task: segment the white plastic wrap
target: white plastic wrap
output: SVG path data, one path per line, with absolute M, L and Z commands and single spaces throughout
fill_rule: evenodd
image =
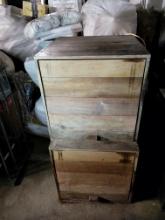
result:
M 38 72 L 38 68 L 36 64 L 36 61 L 31 57 L 29 58 L 27 58 L 24 63 L 24 66 L 26 71 L 34 83 L 39 87 Z
M 82 26 L 79 22 L 78 24 L 69 25 L 61 27 L 51 30 L 50 31 L 41 33 L 37 36 L 38 38 L 39 39 L 43 41 L 50 40 L 61 37 L 67 37 L 76 36 L 78 32 L 82 31 Z
M 82 22 L 81 21 L 81 14 L 78 12 L 76 11 L 72 11 L 66 10 L 60 13 L 61 26 L 70 25 L 74 24 Z
M 41 96 L 37 101 L 35 105 L 35 115 L 40 122 L 44 125 L 47 125 L 47 117 L 44 104 Z
M 69 10 L 77 11 L 81 11 L 82 4 L 82 0 L 48 0 L 49 8 L 50 12 L 58 11 Z
M 84 4 L 82 8 L 83 20 L 84 32 L 84 36 L 92 36 L 97 35 L 95 36 L 110 35 L 121 35 L 129 33 L 135 33 L 136 35 L 137 21 L 136 6 L 132 4 L 125 0 L 120 0 L 116 1 L 112 0 L 89 0 Z
M 37 19 L 33 20 L 26 25 L 24 32 L 25 36 L 30 39 L 31 38 L 41 39 L 41 38 L 53 33 L 59 33 L 59 36 L 57 37 L 65 36 L 65 29 L 66 30 L 70 30 L 69 35 L 73 36 L 72 35 L 71 31 L 72 27 L 71 25 L 75 24 L 80 23 L 81 19 L 81 16 L 79 12 L 71 11 L 64 11 L 60 13 L 58 13 L 56 12 L 42 17 Z M 63 28 L 60 26 L 67 26 L 65 25 L 69 26 L 70 24 L 70 27 Z M 49 38 L 47 39 L 51 39 L 53 38 Z M 66 34 L 67 36 L 68 34 L 68 33 Z M 63 32 L 64 29 L 64 34 Z
M 58 14 L 57 13 L 53 13 L 44 16 L 37 19 L 35 19 L 29 22 L 26 26 L 24 30 L 24 33 L 27 38 L 33 38 L 37 37 L 40 33 L 43 33 L 56 28 L 60 26 L 60 18 Z
M 32 123 L 27 123 L 26 127 L 25 128 L 28 132 L 38 136 L 44 137 L 48 138 L 49 136 L 48 128 L 45 126 Z
M 27 40 L 24 35 L 24 28 L 26 24 L 26 23 L 25 19 L 21 16 L 20 11 L 18 8 L 11 6 L 0 6 L 0 48 L 9 54 L 23 60 L 27 57 L 35 55 L 41 48 L 38 47 L 38 42 L 33 40 Z

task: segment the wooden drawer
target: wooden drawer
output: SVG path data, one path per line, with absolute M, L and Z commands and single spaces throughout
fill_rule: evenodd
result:
M 136 116 L 93 116 L 73 115 L 51 114 L 49 114 L 49 118 L 51 131 L 52 132 L 51 136 L 54 138 L 62 138 L 79 139 L 83 139 L 88 137 L 89 136 L 97 135 L 105 137 L 105 136 L 110 138 L 108 139 L 114 139 L 118 140 L 118 138 L 123 137 L 132 136 L 132 141 L 134 133 L 135 129 L 136 121 Z M 113 136 L 114 133 L 114 138 Z
M 43 82 L 45 94 L 48 97 L 71 97 L 92 98 L 109 98 L 107 97 L 114 98 L 123 98 L 128 97 L 132 98 L 139 97 L 141 89 L 142 78 L 141 77 L 133 78 L 118 78 L 106 78 L 100 77 L 94 78 L 88 77 L 89 78 L 82 77 L 84 78 L 43 78 Z
M 59 195 L 62 200 L 72 200 L 70 201 L 85 199 L 89 199 L 93 197 L 106 199 L 112 201 L 128 201 L 129 199 L 130 192 L 133 179 L 134 171 L 136 168 L 136 161 L 138 156 L 138 152 L 136 144 L 132 142 L 132 146 L 129 148 L 130 144 L 126 145 L 119 143 L 117 147 L 103 142 L 99 143 L 95 141 L 87 141 L 80 146 L 78 145 L 74 150 L 75 142 L 70 150 L 68 146 L 72 145 L 72 143 L 67 144 L 66 150 L 61 146 L 66 142 L 60 141 L 60 147 L 58 150 L 58 144 L 56 145 L 57 149 L 56 150 L 50 147 L 52 158 L 56 171 L 56 175 L 59 191 Z M 84 146 L 86 143 L 86 147 Z
M 46 78 L 49 77 L 59 77 L 57 78 L 66 77 L 119 77 L 143 77 L 145 61 L 144 59 L 112 59 L 110 60 L 43 60 L 39 62 L 39 63 L 41 70 L 42 77 Z

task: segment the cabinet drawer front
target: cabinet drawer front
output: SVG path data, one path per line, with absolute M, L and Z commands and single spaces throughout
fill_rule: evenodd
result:
M 132 98 L 139 97 L 141 89 L 141 86 L 142 78 L 43 78 L 43 82 L 45 93 L 46 96 L 61 97 L 78 97 L 97 98 L 99 97 L 104 98 L 113 97 L 117 98 L 130 97 Z
M 137 98 L 75 98 L 55 97 L 47 97 L 46 101 L 48 110 L 48 111 L 51 115 L 52 113 L 59 114 L 70 115 L 68 114 L 81 115 L 97 115 L 122 116 L 137 115 L 138 105 L 139 99 Z
M 132 177 L 133 173 L 135 154 L 130 153 L 103 152 L 81 151 L 54 151 L 53 155 L 54 155 L 56 170 L 59 186 L 60 191 L 63 193 L 84 194 L 101 196 L 104 195 L 108 196 L 121 195 L 128 198 Z
M 116 59 L 112 60 L 49 60 L 39 61 L 42 77 L 142 77 L 144 72 L 145 60 L 141 59 L 125 59 L 121 60 Z
M 93 135 L 97 136 L 98 135 L 102 136 L 109 135 L 111 140 L 111 134 L 113 134 L 117 137 L 122 136 L 131 136 L 132 134 L 132 140 L 135 128 L 136 120 L 136 116 L 93 116 L 71 115 L 63 115 L 49 114 L 49 118 L 52 135 L 52 137 L 57 138 L 71 138 L 78 139 L 89 136 Z

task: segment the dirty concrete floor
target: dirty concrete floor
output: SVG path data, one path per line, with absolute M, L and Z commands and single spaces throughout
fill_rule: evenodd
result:
M 49 159 L 48 148 L 49 143 L 45 140 L 41 140 L 34 138 L 35 146 L 36 146 L 34 150 L 31 158 L 29 162 L 28 172 L 21 185 L 15 187 L 13 186 L 0 186 L 0 220 L 165 220 L 165 214 L 161 210 L 161 206 L 158 200 L 146 201 L 130 204 L 114 204 L 92 203 L 66 204 L 61 204 L 58 199 L 55 182 L 50 165 Z
M 50 168 L 37 174 L 34 174 L 26 177 L 20 186 L 14 187 L 6 186 L 0 187 L 0 219 L 3 220 L 101 220 L 99 219 L 106 220 L 165 220 L 165 214 L 161 212 L 159 203 L 157 200 L 147 201 L 140 202 L 132 204 L 108 204 L 92 203 L 70 204 L 61 204 L 58 200 L 54 179 Z

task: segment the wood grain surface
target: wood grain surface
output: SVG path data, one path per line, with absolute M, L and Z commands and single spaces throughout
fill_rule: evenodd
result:
M 59 77 L 57 78 L 66 77 L 143 77 L 145 61 L 144 59 L 125 59 L 121 60 L 119 59 L 116 59 L 112 60 L 41 60 L 39 63 L 41 70 L 42 77 Z
M 94 116 L 72 115 L 65 115 L 49 114 L 50 125 L 51 133 L 52 138 L 60 138 L 79 139 L 85 139 L 91 136 L 100 136 L 108 138 L 114 141 L 114 140 L 119 141 L 120 139 L 124 139 L 128 138 L 128 140 L 133 140 L 135 130 L 136 120 L 136 116 Z
M 141 86 L 142 78 L 103 78 L 97 77 L 99 78 L 43 78 L 43 83 L 45 90 L 45 91 L 46 96 L 61 97 L 78 97 L 95 98 L 100 97 L 105 98 L 114 97 L 118 98 L 125 97 L 130 97 L 132 98 L 139 97 L 141 89 Z
M 136 37 L 125 35 L 122 35 L 118 36 L 113 36 L 79 37 L 75 37 L 61 38 L 50 44 L 47 48 L 40 51 L 35 57 L 35 59 L 72 59 L 72 58 L 76 59 L 97 58 L 106 58 L 104 57 L 115 58 L 123 57 L 130 58 L 145 58 L 149 57 L 149 55 L 146 49 L 136 38 Z
M 70 115 L 68 114 L 75 115 L 100 115 L 119 116 L 136 116 L 137 114 L 139 99 L 137 98 L 75 98 L 55 97 L 47 97 L 46 100 L 49 113 L 59 114 L 63 114 Z

